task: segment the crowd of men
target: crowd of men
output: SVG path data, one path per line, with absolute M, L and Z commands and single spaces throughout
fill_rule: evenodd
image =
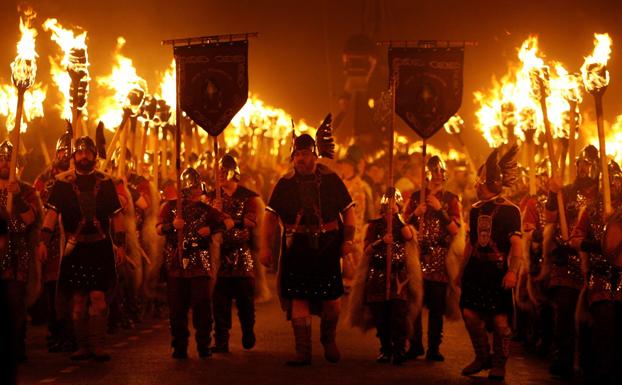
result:
M 31 184 L 8 178 L 13 147 L 7 140 L 0 144 L 0 205 L 2 209 L 0 277 L 9 308 L 14 357 L 21 362 L 27 359 L 26 332 L 28 305 L 45 303 L 49 352 L 69 352 L 72 360 L 110 361 L 105 345 L 106 334 L 141 321 L 144 316 L 159 316 L 168 307 L 173 359 L 187 359 L 190 334 L 187 317 L 191 310 L 198 357 L 228 353 L 233 301 L 238 309 L 244 350 L 255 347 L 255 301 L 268 298 L 266 269 L 277 271 L 277 292 L 295 338 L 295 355 L 286 366 L 311 366 L 311 315 L 321 316 L 320 337 L 326 361 L 337 363 L 341 358 L 336 336 L 340 318 L 363 330 L 375 330 L 381 348 L 376 361 L 398 365 L 424 355 L 426 360 L 445 361 L 441 348 L 444 320 L 463 320 L 476 358 L 461 371 L 468 376 L 487 370 L 489 379 L 503 380 L 513 336 L 551 360 L 550 374 L 569 380 L 579 371 L 587 383 L 613 384 L 620 375 L 622 356 L 622 265 L 602 248 L 608 218 L 604 217 L 599 152 L 590 145 L 577 156 L 574 182 L 564 186 L 559 177 L 552 178 L 546 159 L 537 168 L 537 193 L 531 196 L 516 160 L 517 146 L 493 150 L 476 175 L 470 175 L 464 165 L 434 156 L 424 160 L 405 154 L 396 157 L 396 186 L 387 186 L 383 161 L 369 163 L 361 150 L 352 145 L 340 160 L 325 160 L 313 137 L 307 134 L 295 137 L 289 163 L 275 170 L 249 169 L 251 162 L 235 152 L 220 154 L 218 180 L 213 179 L 210 165 L 203 161 L 182 171 L 178 195 L 170 180 L 154 187 L 150 173 L 137 171 L 131 161 L 121 164 L 117 151 L 109 170 L 100 170 L 97 145 L 87 136 L 73 140 L 69 131 L 58 139 L 54 162 Z M 614 209 L 622 204 L 622 170 L 611 160 L 608 171 Z M 427 307 L 427 344 L 424 348 L 422 310 Z M 418 171 L 424 161 L 427 178 L 422 186 Z

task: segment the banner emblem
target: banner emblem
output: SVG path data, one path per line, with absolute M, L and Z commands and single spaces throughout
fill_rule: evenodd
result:
M 430 48 L 408 47 L 389 47 L 389 54 L 390 73 L 396 83 L 395 109 L 397 114 L 420 136 L 424 139 L 431 137 L 457 112 L 461 104 L 463 83 L 463 66 L 464 48 Z
M 174 52 L 179 80 L 179 101 L 181 108 L 191 119 L 212 136 L 219 135 L 227 126 L 235 115 L 244 105 L 248 97 L 248 41 L 240 41 L 183 46 L 174 47 Z

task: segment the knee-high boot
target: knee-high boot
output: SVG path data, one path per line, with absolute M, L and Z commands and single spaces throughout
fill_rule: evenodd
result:
M 291 322 L 294 334 L 296 355 L 294 359 L 286 362 L 286 366 L 307 366 L 311 364 L 311 350 L 312 346 L 311 341 L 311 316 L 306 317 L 292 318 Z
M 338 321 L 338 319 L 326 319 L 322 318 L 320 326 L 320 340 L 324 348 L 324 355 L 326 360 L 332 363 L 337 363 L 340 359 L 340 352 L 337 346 L 336 341 L 336 332 Z
M 490 379 L 502 381 L 505 376 L 505 365 L 509 356 L 510 351 L 511 331 L 509 327 L 495 327 L 493 335 L 493 348 L 492 367 L 489 373 L 489 377 Z
M 77 348 L 77 349 L 70 357 L 70 359 L 75 361 L 86 360 L 92 358 L 92 352 L 89 339 L 89 320 L 82 318 L 78 319 L 73 319 L 73 327 Z
M 475 374 L 483 370 L 491 368 L 490 351 L 490 347 L 486 330 L 482 327 L 465 322 L 465 325 L 472 343 L 476 357 L 473 361 L 462 370 L 462 375 L 466 376 Z
M 111 358 L 109 353 L 104 348 L 106 336 L 107 323 L 107 319 L 106 315 L 91 315 L 89 319 L 89 338 L 92 350 L 94 360 L 99 361 L 109 361 Z

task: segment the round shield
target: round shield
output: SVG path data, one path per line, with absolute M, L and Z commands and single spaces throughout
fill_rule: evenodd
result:
M 613 265 L 619 268 L 622 268 L 622 208 L 618 208 L 609 219 L 605 229 L 605 232 L 602 239 L 602 248 L 603 252 L 609 259 Z

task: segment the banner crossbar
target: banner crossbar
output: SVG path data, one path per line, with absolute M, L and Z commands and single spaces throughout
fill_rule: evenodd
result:
M 245 33 L 205 36 L 184 38 L 163 40 L 161 43 L 162 45 L 183 46 L 188 46 L 196 44 L 207 44 L 223 42 L 228 42 L 248 40 L 248 38 L 260 36 L 258 32 L 249 32 Z
M 470 47 L 478 46 L 478 41 L 470 40 L 385 40 L 381 41 L 377 41 L 376 45 L 380 46 L 399 47 L 407 47 L 430 48 L 447 48 Z

